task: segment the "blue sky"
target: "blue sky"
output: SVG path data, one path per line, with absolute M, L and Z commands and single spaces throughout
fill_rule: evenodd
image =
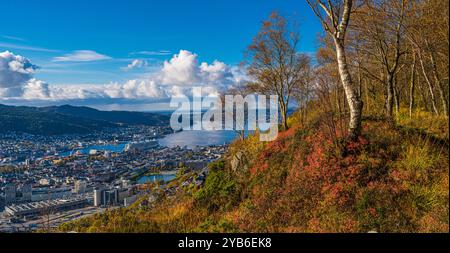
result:
M 8 50 L 17 55 L 23 56 L 39 67 L 32 76 L 53 85 L 82 84 L 103 84 L 113 82 L 121 82 L 151 74 L 161 68 L 163 62 L 169 60 L 182 49 L 197 55 L 197 63 L 205 62 L 212 64 L 215 59 L 229 66 L 236 66 L 242 61 L 245 48 L 251 43 L 252 38 L 258 31 L 262 21 L 274 10 L 299 21 L 301 32 L 301 51 L 310 53 L 316 50 L 317 35 L 321 30 L 320 24 L 303 0 L 256 0 L 240 1 L 234 0 L 150 1 L 88 0 L 66 1 L 32 0 L 0 0 L 2 8 L 0 38 L 0 52 Z M 95 53 L 94 58 L 84 61 L 61 60 L 77 55 L 77 50 L 86 50 L 90 55 Z M 136 63 L 138 67 L 126 70 L 127 65 L 137 59 L 141 61 Z

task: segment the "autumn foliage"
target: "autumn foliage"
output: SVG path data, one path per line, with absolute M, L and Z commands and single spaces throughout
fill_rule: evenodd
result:
M 448 145 L 418 133 L 395 128 L 381 120 L 366 119 L 363 123 L 362 137 L 354 141 L 349 141 L 337 133 L 337 140 L 331 139 L 326 126 L 322 121 L 311 121 L 308 128 L 296 126 L 279 134 L 278 139 L 265 145 L 257 141 L 258 137 L 254 136 L 234 142 L 230 147 L 227 155 L 221 162 L 210 164 L 210 172 L 204 185 L 200 189 L 191 185 L 178 188 L 175 195 L 163 195 L 152 205 L 143 207 L 136 204 L 130 208 L 107 212 L 87 219 L 65 224 L 59 228 L 63 231 L 108 232 L 366 232 L 370 231 L 387 232 L 448 232 L 449 197 L 448 192 Z M 241 162 L 232 164 L 237 152 L 241 152 Z M 188 176 L 184 174 L 184 179 L 178 178 L 178 182 L 172 182 L 172 187 L 180 184 Z

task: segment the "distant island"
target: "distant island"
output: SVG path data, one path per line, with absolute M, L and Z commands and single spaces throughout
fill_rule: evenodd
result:
M 99 131 L 108 128 L 112 128 L 130 125 L 167 126 L 169 122 L 169 116 L 161 114 L 144 112 L 114 111 L 102 111 L 87 107 L 81 107 L 68 105 L 44 107 L 10 106 L 0 104 L 0 134 L 11 133 L 11 132 L 41 135 L 85 134 L 94 131 Z

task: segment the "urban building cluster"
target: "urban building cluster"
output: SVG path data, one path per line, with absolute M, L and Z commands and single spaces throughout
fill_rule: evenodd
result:
M 51 137 L 24 135 L 0 136 L 0 213 L 0 232 L 15 231 L 11 228 L 22 227 L 26 232 L 40 227 L 39 220 L 44 221 L 43 216 L 52 214 L 63 219 L 54 218 L 56 225 L 58 220 L 68 220 L 85 216 L 84 209 L 89 210 L 89 214 L 100 212 L 106 207 L 111 208 L 127 206 L 134 203 L 143 193 L 138 186 L 157 179 L 151 176 L 162 172 L 175 174 L 179 168 L 194 170 L 204 169 L 210 162 L 219 159 L 226 149 L 225 145 L 192 148 L 182 147 L 163 147 L 158 144 L 158 139 L 170 133 L 170 128 L 160 127 L 139 127 L 124 128 L 121 132 L 114 131 L 84 136 L 67 136 Z M 76 215 L 72 215 L 74 210 L 82 210 Z

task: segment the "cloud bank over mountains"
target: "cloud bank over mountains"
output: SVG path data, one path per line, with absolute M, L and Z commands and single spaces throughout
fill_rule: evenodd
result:
M 0 53 L 0 100 L 32 100 L 47 101 L 99 99 L 157 99 L 183 95 L 190 96 L 192 87 L 197 86 L 203 87 L 204 95 L 216 95 L 220 92 L 237 85 L 247 79 L 244 72 L 240 67 L 231 66 L 216 60 L 210 64 L 205 62 L 199 63 L 198 55 L 186 50 L 180 50 L 178 54 L 173 55 L 171 59 L 165 61 L 159 70 L 150 73 L 145 77 L 138 79 L 133 79 L 122 83 L 114 82 L 106 84 L 93 84 L 65 85 L 49 84 L 44 81 L 36 79 L 34 75 L 39 68 L 28 59 L 22 56 L 16 55 L 8 51 Z M 108 59 L 108 56 L 97 54 L 92 51 L 85 50 L 75 52 L 53 59 L 60 62 L 71 61 L 80 61 Z M 137 68 L 145 68 L 148 63 L 137 59 L 122 69 L 127 71 Z

